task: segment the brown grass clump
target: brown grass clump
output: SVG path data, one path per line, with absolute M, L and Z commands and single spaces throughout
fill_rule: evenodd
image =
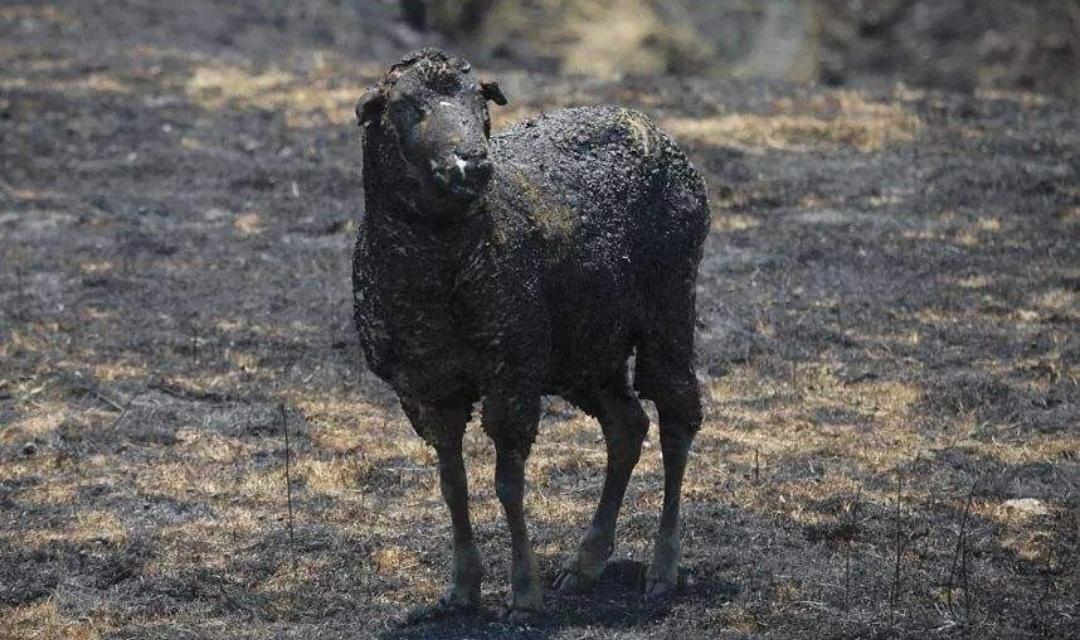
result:
M 771 149 L 800 152 L 854 148 L 866 154 L 889 145 L 914 141 L 920 126 L 919 118 L 906 109 L 895 105 L 868 102 L 852 91 L 837 94 L 834 101 L 810 105 L 810 109 L 791 100 L 775 104 L 776 113 L 771 115 L 741 114 L 722 115 L 705 118 L 665 118 L 661 124 L 677 136 L 687 138 L 699 143 L 741 146 L 756 152 Z
M 16 608 L 8 612 L 5 618 L 4 629 L 0 629 L 0 639 L 11 640 L 53 640 L 61 637 L 67 640 L 100 640 L 111 626 L 108 616 L 97 615 L 89 619 L 75 620 L 63 614 L 54 600 L 46 600 L 40 602 Z

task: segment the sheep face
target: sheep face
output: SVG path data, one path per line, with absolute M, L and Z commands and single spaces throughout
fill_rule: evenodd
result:
M 464 206 L 478 199 L 484 192 L 492 173 L 492 166 L 488 157 L 490 128 L 487 100 L 505 105 L 505 100 L 496 83 L 478 81 L 469 64 L 465 61 L 440 55 L 407 62 L 391 70 L 384 84 L 365 95 L 357 106 L 357 115 L 361 125 L 381 127 L 398 149 L 409 170 L 420 184 L 420 195 Z

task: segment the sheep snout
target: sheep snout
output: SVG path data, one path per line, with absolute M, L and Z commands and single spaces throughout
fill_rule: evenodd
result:
M 492 164 L 487 155 L 487 151 L 480 150 L 476 151 L 458 151 L 453 153 L 444 161 L 432 161 L 432 167 L 436 183 L 441 189 L 452 196 L 462 198 L 478 196 L 487 185 L 492 173 Z

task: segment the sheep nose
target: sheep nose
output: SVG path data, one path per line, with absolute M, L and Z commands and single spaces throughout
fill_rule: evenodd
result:
M 448 156 L 440 162 L 433 162 L 434 176 L 437 186 L 452 196 L 463 199 L 471 199 L 477 197 L 486 187 L 493 172 L 492 163 L 488 157 L 487 150 L 482 148 L 474 150 L 459 149 Z
M 484 181 L 490 176 L 492 167 L 485 150 L 476 150 L 474 151 L 455 152 L 453 159 L 455 169 L 460 179 L 468 181 Z

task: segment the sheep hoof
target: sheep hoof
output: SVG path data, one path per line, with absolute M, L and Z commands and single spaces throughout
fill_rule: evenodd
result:
M 413 625 L 463 613 L 471 612 L 478 609 L 479 599 L 471 600 L 453 591 L 447 591 L 436 603 L 424 605 L 414 608 L 408 612 L 405 618 L 406 624 Z
M 563 569 L 553 583 L 553 587 L 558 593 L 565 594 L 572 594 L 590 591 L 596 586 L 599 572 L 595 576 L 585 572 L 576 566 Z
M 480 593 L 478 588 L 473 590 L 451 585 L 435 603 L 418 606 L 408 612 L 405 619 L 408 624 L 415 624 L 461 613 L 466 613 L 478 610 L 480 606 Z
M 505 606 L 501 616 L 507 623 L 521 625 L 534 620 L 537 615 L 543 613 L 543 605 L 542 592 L 538 589 L 524 594 L 511 593 L 507 596 Z
M 469 611 L 478 608 L 480 598 L 478 593 L 470 593 L 456 587 L 450 587 L 439 599 L 436 608 L 444 612 Z
M 680 589 L 685 587 L 691 583 L 686 571 L 681 569 L 676 564 L 666 568 L 654 565 L 646 574 L 645 599 L 654 602 L 663 600 L 673 595 Z
M 645 591 L 645 600 L 654 601 L 662 600 L 675 593 L 678 587 L 678 583 L 677 579 L 672 580 L 651 577 L 647 579 Z
M 646 583 L 645 596 L 647 600 L 657 600 L 662 599 L 674 593 L 679 586 L 679 559 L 681 555 L 681 544 L 677 537 L 671 536 L 657 538 L 654 549 L 654 556 L 653 561 L 646 574 Z
M 522 609 L 507 609 L 503 616 L 504 621 L 510 624 L 517 625 L 525 625 L 535 620 L 536 616 L 541 612 Z

